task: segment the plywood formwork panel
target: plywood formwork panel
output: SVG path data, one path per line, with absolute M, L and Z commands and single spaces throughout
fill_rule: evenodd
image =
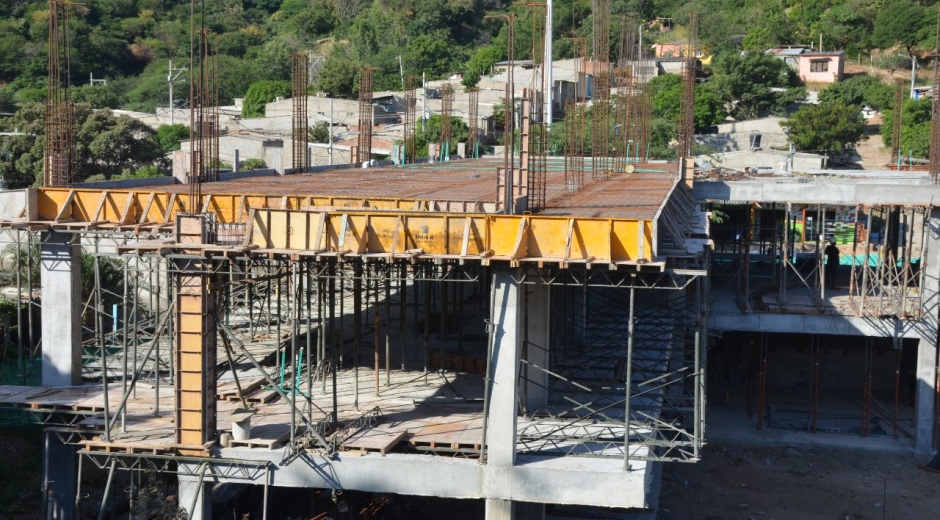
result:
M 216 382 L 213 371 L 204 368 L 216 366 L 216 332 L 214 318 L 214 300 L 208 289 L 210 277 L 203 262 L 190 260 L 177 260 L 176 287 L 176 335 L 174 343 L 176 390 L 175 443 L 193 446 L 206 444 L 214 438 L 216 426 Z

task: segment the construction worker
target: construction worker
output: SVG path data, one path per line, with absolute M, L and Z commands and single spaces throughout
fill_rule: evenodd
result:
M 840 251 L 837 247 L 835 237 L 829 240 L 829 245 L 825 248 L 824 253 L 826 257 L 826 263 L 825 267 L 826 271 L 825 276 L 825 284 L 828 289 L 836 289 L 836 278 L 840 262 Z

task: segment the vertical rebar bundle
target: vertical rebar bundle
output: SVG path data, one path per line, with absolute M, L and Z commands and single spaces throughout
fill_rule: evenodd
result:
M 405 163 L 414 163 L 416 158 L 415 148 L 416 114 L 416 88 L 420 81 L 420 77 L 412 76 L 407 76 L 404 95 L 404 105 L 403 138 L 405 150 Z
M 591 144 L 592 166 L 592 179 L 597 180 L 607 179 L 609 169 L 610 127 L 610 95 L 611 81 L 609 60 L 610 50 L 610 0 L 594 0 L 592 17 L 594 37 L 593 60 L 594 87 L 592 112 Z
M 929 174 L 934 184 L 940 184 L 940 47 L 937 47 L 931 56 L 934 60 L 933 67 L 932 101 L 931 118 L 931 132 L 929 156 Z M 937 45 L 940 46 L 940 10 L 938 10 L 937 33 Z
M 467 144 L 467 155 L 474 158 L 478 157 L 477 149 L 479 141 L 479 135 L 480 131 L 479 124 L 479 89 L 475 87 L 468 89 L 469 103 L 469 134 Z
M 905 85 L 904 80 L 895 80 L 895 87 L 894 108 L 893 117 L 892 136 L 891 145 L 891 153 L 892 161 L 897 161 L 896 166 L 900 171 L 901 132 L 902 128 L 903 104 Z
M 696 56 L 698 24 L 697 13 L 690 13 L 689 41 L 683 66 L 683 96 L 681 100 L 677 158 L 692 157 L 693 153 L 695 124 L 694 113 L 695 90 L 697 71 L 697 60 Z
M 190 190 L 191 212 L 200 212 L 201 190 L 201 182 L 213 182 L 219 179 L 220 162 L 219 157 L 218 78 L 218 62 L 213 43 L 214 38 L 210 30 L 203 28 L 191 35 L 194 46 L 191 50 L 191 70 L 197 71 L 190 85 L 191 122 L 190 135 Z M 204 20 L 204 1 L 201 15 Z M 195 29 L 195 16 L 193 16 L 193 29 Z
M 585 64 L 587 48 L 586 39 L 575 36 L 572 40 L 574 55 L 578 63 L 577 68 L 578 75 L 573 99 L 566 108 L 565 134 L 565 190 L 571 192 L 577 192 L 583 188 L 584 178 L 584 129 L 585 119 L 584 98 Z
M 441 160 L 449 159 L 450 145 L 452 138 L 452 119 L 454 91 L 450 83 L 444 83 L 441 90 L 442 96 L 440 147 L 440 154 Z
M 633 133 L 631 129 L 634 122 L 634 108 L 636 99 L 633 80 L 635 67 L 636 49 L 636 20 L 631 17 L 623 17 L 621 21 L 621 35 L 616 66 L 614 70 L 613 81 L 617 89 L 617 95 L 614 101 L 614 127 L 612 163 L 612 169 L 618 171 L 624 171 L 629 161 L 630 146 L 633 142 Z
M 545 4 L 538 2 L 521 4 L 532 9 L 532 55 L 533 73 L 527 92 L 526 128 L 525 135 L 527 142 L 523 145 L 526 156 L 523 166 L 526 177 L 523 182 L 528 200 L 528 210 L 534 212 L 544 210 L 546 202 L 547 167 L 546 159 L 547 151 L 547 124 L 544 104 L 546 92 L 550 90 L 546 86 L 546 67 L 552 67 L 552 63 L 546 63 L 543 51 L 545 18 L 544 14 Z
M 503 169 L 504 181 L 501 185 L 499 170 L 497 174 L 497 191 L 503 190 L 503 194 L 498 193 L 497 200 L 504 200 L 503 212 L 512 213 L 513 209 L 513 199 L 516 174 L 513 148 L 515 143 L 514 128 L 515 115 L 514 86 L 514 35 L 515 13 L 488 16 L 484 18 L 503 18 L 507 23 L 508 69 L 504 100 L 505 104 L 504 111 L 504 132 L 503 136 L 504 146 Z
M 308 123 L 307 94 L 309 86 L 309 76 L 308 57 L 306 53 L 294 53 L 291 59 L 292 71 L 292 172 L 306 172 L 310 166 L 309 162 L 308 145 L 309 141 L 308 132 Z
M 48 43 L 48 88 L 44 117 L 45 143 L 43 167 L 43 186 L 68 187 L 72 185 L 72 164 L 74 152 L 73 139 L 74 112 L 69 93 L 70 58 L 69 25 L 70 6 L 67 1 L 49 0 Z
M 373 95 L 373 73 L 374 69 L 370 67 L 363 67 L 361 70 L 359 95 L 359 131 L 357 143 L 356 164 L 360 165 L 365 162 L 370 160 L 371 156 L 372 143 Z

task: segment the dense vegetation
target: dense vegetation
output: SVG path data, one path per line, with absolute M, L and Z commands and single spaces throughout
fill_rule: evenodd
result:
M 210 0 L 205 2 L 205 26 L 214 34 L 220 62 L 220 101 L 228 104 L 236 97 L 248 97 L 244 115 L 258 115 L 264 102 L 286 92 L 292 52 L 309 52 L 315 59 L 314 89 L 343 98 L 358 95 L 358 70 L 365 65 L 375 67 L 374 90 L 400 89 L 404 76 L 425 74 L 429 80 L 457 71 L 467 72 L 467 85 L 508 55 L 506 20 L 486 16 L 510 11 L 516 14 L 514 47 L 516 59 L 530 58 L 533 17 L 541 18 L 541 11 L 507 0 Z M 698 13 L 702 47 L 715 58 L 707 71 L 712 79 L 699 87 L 696 123 L 702 129 L 728 114 L 739 119 L 773 112 L 803 97 L 794 75 L 763 57 L 762 50 L 780 44 L 822 44 L 825 49 L 843 49 L 851 57 L 871 52 L 877 65 L 893 72 L 906 67 L 910 60 L 897 55 L 924 56 L 934 47 L 934 2 L 898 0 L 611 0 L 611 54 L 616 55 L 626 12 L 645 22 L 644 43 L 685 41 L 690 13 Z M 187 67 L 190 48 L 190 2 L 186 0 L 88 0 L 73 5 L 70 25 L 72 98 L 87 108 L 124 108 L 149 112 L 169 104 L 167 78 L 170 59 L 176 67 Z M 0 86 L 0 113 L 28 109 L 45 98 L 48 0 L 5 0 L 0 3 Z M 554 0 L 555 59 L 572 57 L 571 37 L 582 36 L 591 42 L 592 0 Z M 670 78 L 660 87 L 655 128 L 667 129 L 674 125 L 679 86 Z M 106 176 L 133 174 L 146 160 L 82 159 L 83 167 Z M 33 157 L 22 158 L 24 149 L 35 154 L 37 139 L 23 139 L 0 150 L 17 161 L 36 162 Z M 156 137 L 161 149 L 172 148 L 179 134 L 169 130 Z M 21 129 L 26 115 L 0 123 L 3 130 Z M 29 176 L 20 167 L 8 182 L 21 186 Z M 867 105 L 887 107 L 886 97 L 874 93 Z M 185 93 L 188 71 L 181 76 L 177 91 Z M 89 77 L 108 80 L 106 85 L 89 85 Z M 844 104 L 854 106 L 855 100 L 841 99 Z M 111 128 L 125 123 L 108 122 Z

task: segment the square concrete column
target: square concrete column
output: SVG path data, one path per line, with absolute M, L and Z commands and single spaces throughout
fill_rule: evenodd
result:
M 516 281 L 519 274 L 518 269 L 494 269 L 492 287 L 495 305 L 493 311 L 494 340 L 490 371 L 491 380 L 489 384 L 489 409 L 486 436 L 487 455 L 486 464 L 493 466 L 513 466 L 516 459 L 517 393 L 522 334 L 522 314 L 524 310 L 522 303 L 522 285 Z
M 43 497 L 46 514 L 45 518 L 49 520 L 74 520 L 76 511 L 75 503 L 77 480 L 77 458 L 76 447 L 63 443 L 55 433 L 47 430 L 44 434 L 43 467 Z
M 524 365 L 525 375 L 525 404 L 528 411 L 534 410 L 544 407 L 548 401 L 548 388 L 549 378 L 547 372 L 550 361 L 549 356 L 551 333 L 550 327 L 551 293 L 551 286 L 547 285 L 534 284 L 525 286 L 524 307 L 524 319 L 526 335 L 525 355 L 528 364 Z
M 485 520 L 513 520 L 514 516 L 514 502 L 509 500 L 486 499 L 485 504 Z
M 923 331 L 917 348 L 915 428 L 915 446 L 918 452 L 929 452 L 933 450 L 934 405 L 936 396 L 937 358 L 938 315 L 940 300 L 940 272 L 936 268 L 940 263 L 940 209 L 934 208 L 930 210 L 929 219 L 925 222 L 926 232 L 925 257 L 921 261 L 926 268 L 921 289 L 924 304 L 921 330 Z
M 81 313 L 82 309 L 80 272 L 81 268 L 81 255 L 80 248 L 72 234 L 51 231 L 42 234 L 40 250 L 42 303 L 41 308 L 42 343 L 42 386 L 74 386 L 81 384 Z
M 201 484 L 198 476 L 178 476 L 178 507 L 186 511 L 188 515 L 188 520 L 213 520 L 212 509 L 212 496 L 211 489 L 213 484 L 205 481 L 209 479 L 205 479 Z
M 915 445 L 917 452 L 928 453 L 933 450 L 933 430 L 936 393 L 937 363 L 937 347 L 932 341 L 921 339 L 918 344 L 917 351 L 916 382 L 915 437 Z

